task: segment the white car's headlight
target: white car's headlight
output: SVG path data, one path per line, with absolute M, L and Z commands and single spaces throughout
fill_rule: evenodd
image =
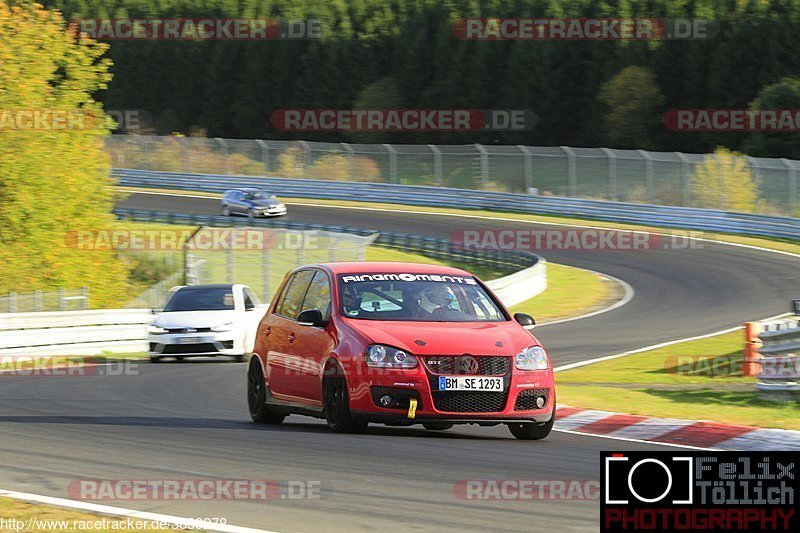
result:
M 223 332 L 230 331 L 232 328 L 234 324 L 233 322 L 225 322 L 227 323 L 220 324 L 211 328 L 210 327 L 211 331 L 216 332 Z
M 515 368 L 522 370 L 545 370 L 549 368 L 549 362 L 545 350 L 540 346 L 533 346 L 525 349 L 515 356 Z
M 374 344 L 367 347 L 365 354 L 365 358 L 368 366 L 382 368 L 398 368 L 407 369 L 416 368 L 418 364 L 416 358 L 411 354 L 397 348 L 385 345 Z
M 167 332 L 168 331 L 164 328 L 153 325 L 149 325 L 147 329 L 149 334 L 163 334 Z

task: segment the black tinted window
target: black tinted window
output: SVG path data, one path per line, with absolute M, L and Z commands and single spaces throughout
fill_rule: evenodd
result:
M 280 315 L 294 320 L 301 310 L 301 306 L 310 282 L 314 272 L 310 270 L 305 270 L 295 274 L 289 283 L 275 312 Z
M 316 271 L 307 292 L 305 299 L 303 303 L 302 310 L 310 310 L 315 309 L 321 311 L 324 319 L 327 320 L 330 316 L 330 309 L 331 295 L 328 277 L 323 271 Z
M 234 302 L 231 288 L 219 288 L 217 289 L 180 289 L 171 297 L 164 309 L 164 312 L 179 311 L 214 310 L 230 310 L 234 309 Z

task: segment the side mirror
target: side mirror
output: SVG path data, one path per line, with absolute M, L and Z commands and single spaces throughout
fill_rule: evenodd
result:
M 528 314 L 522 313 L 515 313 L 514 316 L 515 321 L 521 325 L 524 328 L 529 330 L 534 328 L 536 323 L 534 318 Z
M 323 327 L 327 326 L 327 321 L 323 320 L 322 311 L 315 309 L 305 310 L 298 314 L 297 319 L 296 319 L 299 324 L 304 326 Z

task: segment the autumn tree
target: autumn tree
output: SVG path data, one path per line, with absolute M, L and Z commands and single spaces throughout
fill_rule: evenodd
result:
M 758 195 L 754 178 L 745 159 L 741 154 L 722 148 L 718 148 L 715 152 L 706 156 L 701 164 L 696 166 L 692 175 L 692 204 L 696 207 L 719 209 L 742 212 L 754 212 L 758 204 Z
M 91 96 L 108 84 L 110 61 L 102 58 L 107 46 L 76 35 L 67 25 L 58 11 L 45 9 L 29 1 L 0 1 L 0 291 L 89 287 L 93 306 L 121 304 L 127 284 L 127 269 L 111 249 L 79 251 L 70 231 L 80 229 L 107 229 L 115 222 L 111 213 L 115 196 L 111 188 L 109 156 L 104 152 L 104 140 L 109 128 L 102 107 Z

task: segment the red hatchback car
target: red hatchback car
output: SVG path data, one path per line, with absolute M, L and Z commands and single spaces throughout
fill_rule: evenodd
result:
M 521 439 L 545 439 L 554 424 L 555 391 L 551 361 L 537 339 L 529 331 L 535 323 L 530 316 L 518 313 L 513 317 L 486 285 L 467 271 L 454 268 L 408 263 L 353 262 L 302 266 L 288 273 L 258 328 L 253 354 L 248 365 L 248 407 L 254 422 L 278 424 L 290 413 L 325 418 L 331 429 L 342 432 L 362 432 L 370 422 L 391 425 L 423 424 L 427 429 L 447 430 L 454 424 L 507 425 L 514 436 Z

